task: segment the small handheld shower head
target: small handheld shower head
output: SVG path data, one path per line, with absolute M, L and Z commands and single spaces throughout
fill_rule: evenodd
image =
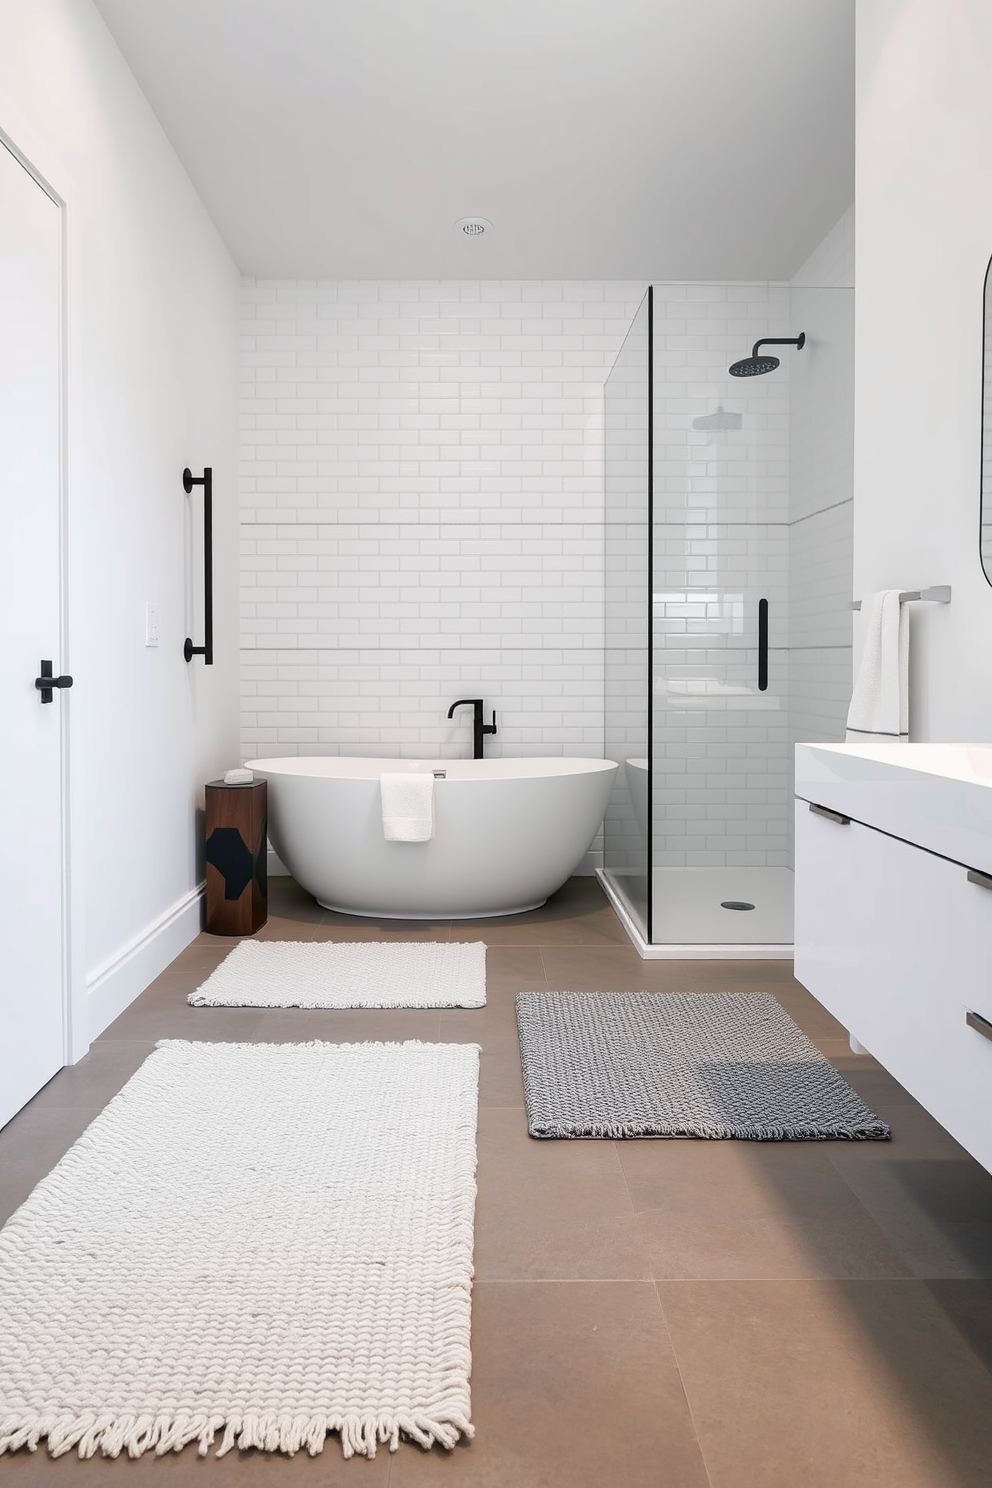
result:
M 780 364 L 780 358 L 773 356 L 758 356 L 759 348 L 770 344 L 795 346 L 797 350 L 802 349 L 805 343 L 805 333 L 801 333 L 797 338 L 766 338 L 755 343 L 750 357 L 737 361 L 729 367 L 729 374 L 738 377 L 747 377 L 761 375 L 775 370 Z

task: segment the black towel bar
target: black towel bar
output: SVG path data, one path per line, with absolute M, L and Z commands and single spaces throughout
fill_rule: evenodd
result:
M 203 485 L 204 563 L 204 644 L 196 647 L 191 638 L 187 637 L 184 643 L 184 657 L 187 663 L 196 655 L 203 655 L 205 665 L 213 665 L 213 604 L 212 581 L 212 467 L 205 467 L 203 477 L 194 477 L 188 467 L 183 470 L 183 487 L 186 494 L 191 494 L 194 486 Z

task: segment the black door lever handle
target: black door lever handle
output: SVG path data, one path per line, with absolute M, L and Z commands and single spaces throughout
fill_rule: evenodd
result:
M 73 687 L 73 679 L 71 675 L 52 676 L 53 666 L 51 660 L 42 660 L 40 664 L 40 674 L 35 680 L 35 686 L 41 693 L 40 701 L 44 704 L 53 702 L 53 688 L 66 689 Z

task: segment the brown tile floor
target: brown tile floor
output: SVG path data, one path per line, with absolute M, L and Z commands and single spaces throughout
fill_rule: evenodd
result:
M 482 1043 L 473 1384 L 474 1442 L 448 1454 L 405 1445 L 395 1454 L 344 1463 L 333 1441 L 317 1460 L 248 1454 L 198 1460 L 193 1448 L 165 1459 L 53 1461 L 42 1452 L 0 1458 L 0 1482 L 13 1485 L 126 1484 L 365 1484 L 376 1488 L 799 1488 L 988 1488 L 992 1481 L 992 1181 L 872 1059 L 851 1056 L 842 1029 L 792 979 L 788 962 L 640 962 L 592 879 L 573 879 L 542 911 L 498 921 L 406 925 L 351 919 L 323 911 L 288 880 L 273 881 L 267 938 L 483 938 L 489 943 L 489 1004 L 482 1012 L 316 1012 L 189 1009 L 185 998 L 231 946 L 203 935 L 107 1030 L 81 1064 L 63 1072 L 0 1134 L 0 1220 L 10 1213 L 163 1036 L 220 1039 L 419 1037 Z M 527 1138 L 512 1004 L 518 989 L 770 990 L 893 1128 L 891 1144 L 753 1144 L 730 1142 L 534 1142 Z

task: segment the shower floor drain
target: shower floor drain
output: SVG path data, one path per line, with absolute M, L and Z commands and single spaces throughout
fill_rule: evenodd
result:
M 747 911 L 755 909 L 755 905 L 749 902 L 733 900 L 721 901 L 721 907 L 725 909 L 737 911 Z

